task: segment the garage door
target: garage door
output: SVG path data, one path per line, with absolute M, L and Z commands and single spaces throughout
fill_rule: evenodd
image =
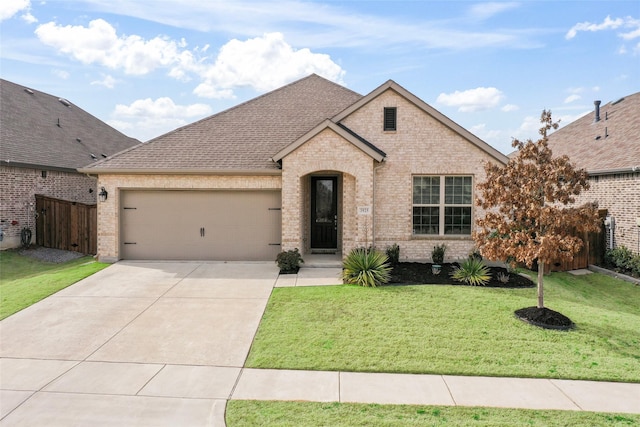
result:
M 281 229 L 281 191 L 180 191 L 162 190 L 158 191 L 122 191 L 121 196 L 120 216 L 121 220 L 120 243 L 121 259 L 144 260 L 274 260 L 280 251 Z

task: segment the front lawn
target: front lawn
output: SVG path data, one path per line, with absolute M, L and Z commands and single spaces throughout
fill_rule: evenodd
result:
M 598 427 L 611 426 L 632 426 L 640 424 L 640 415 L 624 414 L 606 414 L 571 411 L 507 409 L 497 408 L 388 405 L 336 403 L 247 401 L 232 400 L 227 403 L 226 422 L 228 427 L 259 426 L 330 426 L 334 427 L 375 426 L 403 427 L 407 426 L 504 427 L 530 426 L 549 427 L 582 426 Z
M 510 289 L 460 286 L 388 286 L 376 288 L 345 286 L 274 289 L 247 361 L 247 367 L 313 370 L 377 372 L 580 379 L 640 382 L 640 287 L 603 275 L 573 276 L 566 273 L 554 273 L 545 277 L 545 300 L 547 306 L 568 316 L 577 324 L 576 329 L 567 332 L 540 329 L 516 319 L 513 312 L 519 308 L 536 305 L 536 289 Z
M 5 318 L 94 273 L 108 266 L 108 264 L 96 262 L 92 257 L 88 256 L 59 264 L 41 261 L 20 255 L 16 251 L 0 251 L 0 320 Z

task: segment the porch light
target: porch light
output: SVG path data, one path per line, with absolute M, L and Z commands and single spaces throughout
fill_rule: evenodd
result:
M 101 191 L 98 193 L 99 199 L 101 202 L 105 202 L 107 200 L 108 194 L 108 193 L 104 187 L 101 187 Z

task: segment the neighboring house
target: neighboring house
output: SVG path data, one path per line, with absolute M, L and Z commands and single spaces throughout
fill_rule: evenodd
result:
M 474 246 L 471 236 L 475 218 L 483 213 L 474 204 L 477 184 L 485 179 L 483 162 L 506 163 L 508 158 L 391 80 L 364 96 L 315 75 L 310 76 L 207 118 L 178 129 L 118 155 L 81 169 L 83 173 L 93 174 L 108 191 L 108 200 L 98 204 L 98 253 L 101 260 L 154 259 L 274 260 L 279 251 L 299 248 L 302 253 L 336 253 L 345 255 L 354 248 L 373 245 L 382 249 L 397 242 L 403 259 L 430 259 L 434 244 L 446 243 L 448 260 L 466 257 Z
M 29 227 L 32 231 L 32 242 L 35 242 L 35 194 L 49 197 L 87 204 L 96 204 L 97 179 L 77 172 L 77 168 L 82 167 L 140 143 L 124 135 L 65 99 L 0 79 L 0 229 L 2 233 L 1 249 L 20 246 L 20 234 L 23 227 Z
M 600 209 L 607 209 L 607 248 L 623 245 L 635 252 L 640 254 L 640 91 L 600 107 L 600 101 L 595 101 L 595 110 L 550 135 L 548 143 L 555 156 L 567 155 L 577 167 L 586 169 L 589 175 L 590 189 L 579 196 L 578 203 L 597 201 Z

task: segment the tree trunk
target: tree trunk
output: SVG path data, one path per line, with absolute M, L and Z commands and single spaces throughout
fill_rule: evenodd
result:
M 543 287 L 544 265 L 544 261 L 538 259 L 538 265 L 537 288 L 537 297 L 538 301 L 537 308 L 544 308 L 544 296 Z

